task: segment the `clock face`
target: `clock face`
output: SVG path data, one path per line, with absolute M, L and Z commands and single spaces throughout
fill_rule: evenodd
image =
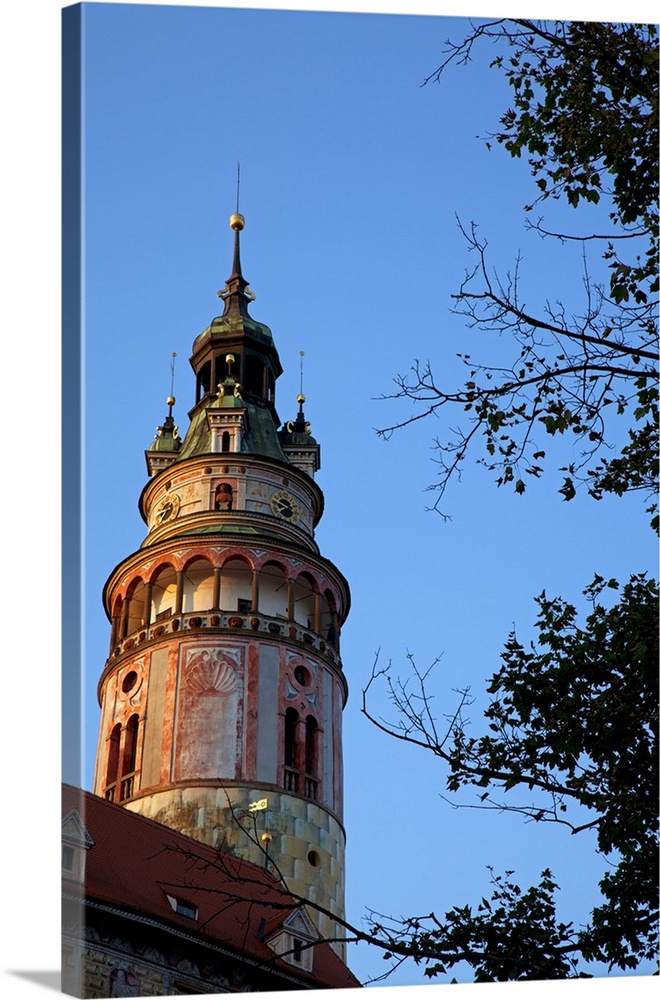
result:
M 297 523 L 299 515 L 298 507 L 294 498 L 286 490 L 278 490 L 272 496 L 270 502 L 270 506 L 273 513 L 278 517 L 293 523 Z
M 167 521 L 176 517 L 179 511 L 180 503 L 179 497 L 175 494 L 168 494 L 158 504 L 155 510 L 155 523 L 158 525 L 165 523 Z

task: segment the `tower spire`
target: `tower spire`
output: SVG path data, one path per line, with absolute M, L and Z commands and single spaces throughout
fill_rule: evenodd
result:
M 234 231 L 234 239 L 232 272 L 224 287 L 218 294 L 224 301 L 225 307 L 223 315 L 244 318 L 248 317 L 248 303 L 256 298 L 249 288 L 249 284 L 243 277 L 240 256 L 240 233 L 245 226 L 245 218 L 241 213 L 235 212 L 230 216 L 229 221 L 230 228 Z
M 296 429 L 305 430 L 305 420 L 303 408 L 306 398 L 303 392 L 303 361 L 305 352 L 300 350 L 300 390 L 297 399 L 299 406 L 296 422 Z
M 170 394 L 167 400 L 167 403 L 169 407 L 168 420 L 172 420 L 173 418 L 172 408 L 176 401 L 174 395 L 174 384 L 175 364 L 176 352 L 172 352 L 172 360 L 170 364 L 171 379 Z
M 232 274 L 230 279 L 235 278 L 243 279 L 240 258 L 240 238 L 239 234 L 245 225 L 245 221 L 244 217 L 238 211 L 230 216 L 230 226 L 234 231 L 234 248 Z M 243 288 L 247 288 L 247 282 L 244 282 Z

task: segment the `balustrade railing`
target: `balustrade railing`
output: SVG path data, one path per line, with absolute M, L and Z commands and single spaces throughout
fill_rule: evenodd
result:
M 251 612 L 214 611 L 200 612 L 195 611 L 167 616 L 163 613 L 157 615 L 156 620 L 148 626 L 142 626 L 115 644 L 111 654 L 117 656 L 148 641 L 181 631 L 192 629 L 214 628 L 231 629 L 236 631 L 265 633 L 271 636 L 279 636 L 300 642 L 324 655 L 334 663 L 340 665 L 338 651 L 330 641 L 297 622 L 263 614 L 257 611 Z
M 319 784 L 318 779 L 308 774 L 303 775 L 296 769 L 285 765 L 284 770 L 284 786 L 285 790 L 297 793 L 301 791 L 300 786 L 300 778 L 302 778 L 302 794 L 306 797 L 313 800 L 317 800 L 318 796 L 318 788 Z
M 120 797 L 120 801 L 123 801 L 128 798 L 132 797 L 134 788 L 135 772 L 131 773 L 131 774 L 123 776 L 121 780 Z
M 284 769 L 284 790 L 296 792 L 298 791 L 298 770 L 285 766 Z
M 123 775 L 119 781 L 114 781 L 106 785 L 104 791 L 104 798 L 108 801 L 114 802 L 117 801 L 123 801 L 131 797 L 134 792 L 136 772 Z M 117 799 L 117 789 L 119 789 L 119 799 Z
M 304 780 L 304 795 L 308 798 L 315 800 L 317 799 L 318 785 L 318 780 L 310 775 L 305 775 Z

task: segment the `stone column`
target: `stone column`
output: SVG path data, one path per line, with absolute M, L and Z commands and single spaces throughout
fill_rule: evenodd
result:
M 180 615 L 182 611 L 184 584 L 184 575 L 183 571 L 178 571 L 176 575 L 176 601 L 174 615 Z
M 212 610 L 217 612 L 220 608 L 220 599 L 221 577 L 222 570 L 220 566 L 214 568 L 213 596 L 212 601 Z
M 120 634 L 119 638 L 121 639 L 125 638 L 128 632 L 128 626 L 130 610 L 130 601 L 127 597 L 123 602 L 121 616 Z

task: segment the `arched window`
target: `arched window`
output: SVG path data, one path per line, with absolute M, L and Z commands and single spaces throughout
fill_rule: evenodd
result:
M 276 563 L 268 563 L 264 565 L 259 574 L 259 609 L 263 614 L 284 619 L 287 619 L 288 590 L 286 577 L 283 567 Z
M 301 573 L 295 581 L 293 589 L 293 598 L 294 604 L 293 613 L 293 617 L 296 622 L 305 627 L 312 630 L 315 628 L 315 587 L 314 580 L 306 573 Z
M 128 611 L 126 617 L 126 635 L 130 634 L 136 631 L 143 626 L 146 619 L 145 597 L 146 591 L 145 584 L 140 578 L 132 582 L 127 593 L 126 600 L 129 604 Z
M 118 597 L 115 603 L 111 618 L 112 623 L 110 645 L 111 654 L 121 636 L 120 632 L 121 628 L 122 614 L 123 603 L 121 597 Z
M 333 594 L 327 589 L 321 597 L 320 634 L 326 638 L 328 642 L 335 650 L 339 651 L 339 629 L 337 607 Z
M 307 715 L 305 722 L 305 777 L 304 794 L 309 798 L 316 799 L 318 791 L 318 726 L 316 720 L 313 716 Z
M 200 557 L 195 559 L 186 567 L 184 575 L 182 608 L 184 612 L 201 611 L 211 610 L 213 603 L 213 592 L 214 572 L 211 563 L 206 559 Z
M 285 713 L 284 724 L 284 788 L 290 791 L 298 792 L 298 777 L 299 775 L 296 758 L 296 736 L 299 718 L 298 713 L 293 708 L 288 708 Z
M 115 797 L 116 785 L 118 776 L 119 760 L 119 754 L 121 731 L 121 727 L 118 723 L 112 730 L 109 741 L 106 772 L 106 778 L 104 794 L 106 799 L 113 801 Z
M 137 733 L 139 718 L 137 714 L 133 714 L 129 719 L 126 727 L 125 736 L 122 775 L 126 775 L 135 771 L 137 744 Z
M 122 765 L 122 773 L 120 793 L 120 801 L 132 796 L 134 789 L 134 776 L 136 768 L 137 748 L 137 734 L 139 722 L 139 718 L 137 714 L 133 714 L 129 719 L 124 732 L 124 743 Z
M 258 396 L 264 398 L 266 394 L 265 389 L 265 374 L 266 370 L 264 362 L 259 358 L 252 356 L 246 356 L 245 370 L 244 387 L 247 392 Z
M 152 608 L 151 621 L 155 622 L 171 616 L 174 612 L 176 606 L 177 588 L 176 572 L 172 566 L 163 566 L 156 574 L 153 579 L 152 590 Z
M 295 792 L 314 800 L 318 799 L 319 785 L 319 739 L 320 731 L 316 719 L 309 714 L 303 722 L 295 709 L 289 707 L 284 714 L 284 788 L 288 791 Z
M 196 402 L 198 402 L 204 395 L 210 391 L 211 387 L 211 364 L 209 360 L 203 366 L 197 375 L 196 396 Z
M 226 561 L 222 568 L 221 601 L 221 608 L 226 611 L 238 611 L 242 613 L 246 613 L 252 610 L 252 569 L 243 559 L 232 558 Z

